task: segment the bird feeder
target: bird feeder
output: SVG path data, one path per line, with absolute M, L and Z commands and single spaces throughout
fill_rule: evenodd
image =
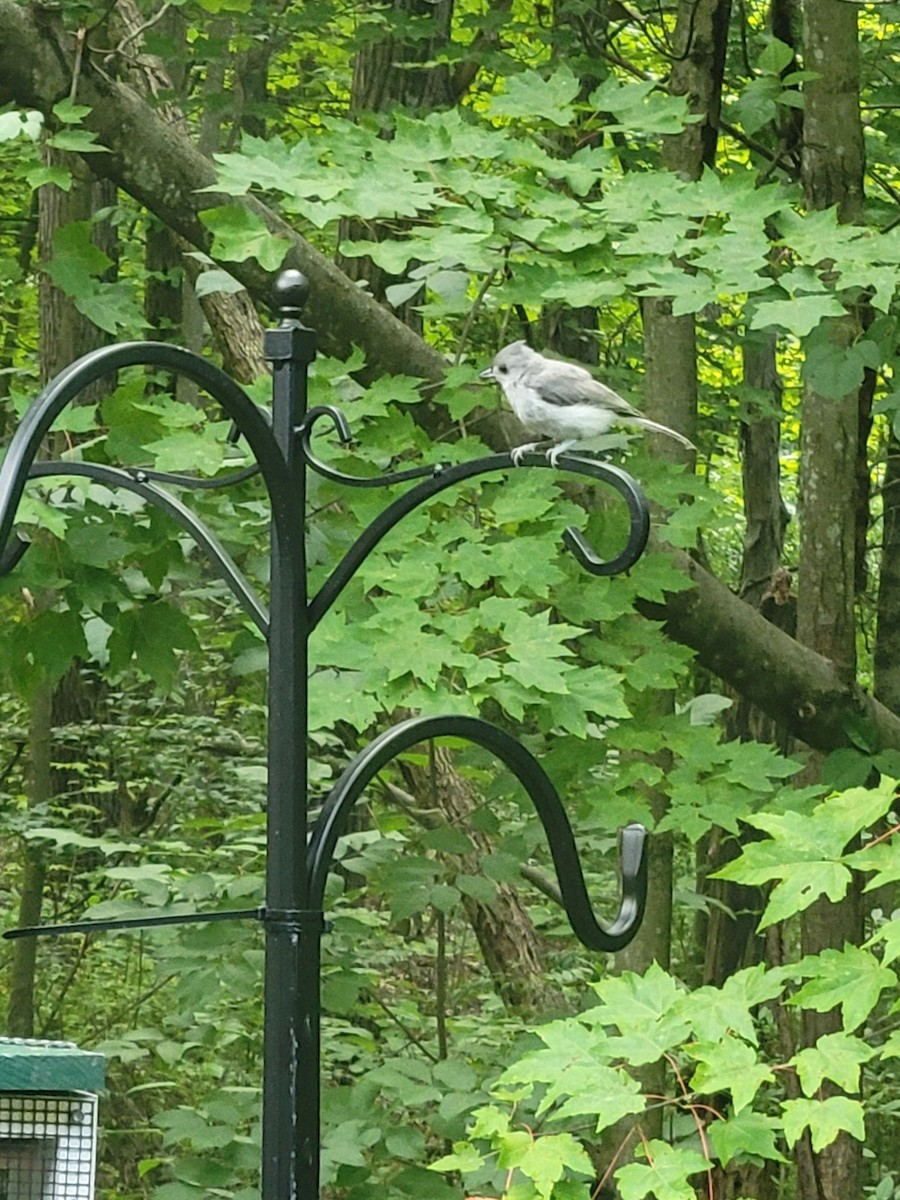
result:
M 97 1141 L 97 1094 L 104 1082 L 104 1060 L 99 1054 L 82 1051 L 71 1043 L 0 1038 L 0 1200 L 93 1200 Z

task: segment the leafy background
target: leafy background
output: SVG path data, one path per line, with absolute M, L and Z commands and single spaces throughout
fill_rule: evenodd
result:
M 663 547 L 649 553 L 626 578 L 585 577 L 558 540 L 567 524 L 584 529 L 602 554 L 619 546 L 622 511 L 544 471 L 524 471 L 441 496 L 386 539 L 323 621 L 312 644 L 310 767 L 315 808 L 352 753 L 409 711 L 479 713 L 519 735 L 541 759 L 562 793 L 598 904 L 613 905 L 617 824 L 639 819 L 672 851 L 671 922 L 662 910 L 638 961 L 602 961 L 577 947 L 554 896 L 547 850 L 534 812 L 481 752 L 423 746 L 370 789 L 328 884 L 332 926 L 324 947 L 323 1185 L 325 1196 L 508 1199 L 803 1197 L 802 1151 L 865 1145 L 859 1181 L 878 1200 L 897 1196 L 896 751 L 864 726 L 811 771 L 808 750 L 779 735 L 740 741 L 728 723 L 740 701 L 634 606 L 662 602 L 689 584 Z M 888 448 L 898 427 L 894 367 L 898 257 L 893 4 L 857 11 L 868 199 L 857 220 L 808 203 L 788 133 L 815 77 L 790 42 L 771 36 L 771 11 L 748 3 L 730 24 L 716 161 L 694 179 L 668 168 L 670 141 L 690 132 L 698 114 L 667 86 L 679 13 L 602 6 L 603 44 L 591 43 L 588 7 L 458 4 L 430 65 L 470 80 L 460 102 L 357 109 L 354 76 L 368 50 L 386 45 L 416 73 L 439 17 L 412 7 L 310 3 L 260 14 L 242 0 L 137 6 L 129 33 L 67 0 L 56 16 L 94 61 L 117 46 L 115 70 L 127 74 L 160 60 L 171 74 L 153 103 L 165 119 L 181 123 L 217 166 L 201 216 L 206 247 L 180 247 L 163 265 L 149 251 L 161 222 L 123 189 L 39 236 L 40 206 L 93 185 L 82 164 L 109 155 L 76 88 L 41 115 L 24 99 L 0 112 L 0 429 L 8 436 L 44 377 L 87 346 L 66 343 L 51 315 L 55 303 L 85 322 L 92 341 L 153 336 L 188 342 L 213 357 L 257 336 L 256 365 L 243 379 L 260 404 L 269 383 L 259 373 L 258 330 L 202 324 L 196 302 L 240 295 L 253 271 L 272 273 L 293 245 L 269 210 L 355 278 L 381 273 L 385 304 L 423 333 L 446 370 L 423 404 L 420 374 L 382 371 L 362 329 L 338 353 L 321 327 L 324 350 L 312 365 L 311 404 L 339 404 L 356 438 L 350 450 L 321 435 L 321 455 L 351 473 L 467 459 L 497 444 L 499 400 L 476 375 L 503 344 L 530 328 L 547 340 L 577 312 L 580 352 L 633 401 L 643 396 L 642 318 L 662 299 L 696 334 L 699 408 L 697 473 L 617 433 L 605 447 L 643 482 L 668 545 L 695 550 L 725 582 L 740 587 L 746 499 L 741 471 L 742 425 L 780 409 L 780 494 L 793 517 L 814 451 L 800 446 L 804 389 L 835 403 L 872 384 L 875 418 L 869 440 L 868 577 L 855 598 L 858 681 L 872 685 L 881 559 L 881 500 Z M 265 646 L 252 625 L 177 528 L 133 497 L 94 483 L 60 481 L 30 490 L 18 517 L 33 543 L 15 574 L 0 581 L 2 890 L 8 925 L 17 924 L 36 886 L 43 920 L 255 906 L 263 900 L 265 795 Z M 40 942 L 36 987 L 8 952 L 4 961 L 9 1032 L 72 1038 L 109 1058 L 99 1190 L 105 1196 L 191 1200 L 202 1195 L 251 1200 L 258 1168 L 262 942 L 252 923 Z M 213 480 L 247 461 L 220 412 L 163 373 L 125 372 L 57 423 L 52 453 L 97 462 L 191 471 Z M 313 588 L 387 501 L 384 494 L 311 481 L 308 540 Z M 190 501 L 263 593 L 267 580 L 268 511 L 257 481 Z M 863 892 L 864 934 L 810 953 L 800 918 L 822 898 L 847 907 Z M 739 895 L 754 930 L 739 961 L 714 982 L 704 960 L 715 919 Z M 493 905 L 522 923 L 511 928 L 538 961 L 486 957 L 478 922 Z M 770 339 L 781 385 L 764 396 L 741 371 L 741 350 Z M 836 1013 L 835 1029 L 805 1045 L 799 1031 L 808 1013 Z M 253 50 L 265 47 L 266 89 L 250 88 Z M 797 521 L 787 525 L 782 561 L 799 558 Z M 176 294 L 175 317 L 160 315 L 158 288 Z M 830 322 L 855 319 L 850 339 L 835 340 Z

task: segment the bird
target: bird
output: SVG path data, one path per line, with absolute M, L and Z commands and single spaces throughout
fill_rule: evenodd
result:
M 691 441 L 679 432 L 645 417 L 614 391 L 600 382 L 583 366 L 546 357 L 520 340 L 506 346 L 497 353 L 490 367 L 480 372 L 480 377 L 498 383 L 526 432 L 539 434 L 555 443 L 547 452 L 548 462 L 555 467 L 561 455 L 581 443 L 606 433 L 616 421 L 670 436 L 690 449 L 696 449 Z M 510 453 L 514 464 L 520 466 L 524 455 L 538 448 L 540 442 L 530 442 L 514 448 Z

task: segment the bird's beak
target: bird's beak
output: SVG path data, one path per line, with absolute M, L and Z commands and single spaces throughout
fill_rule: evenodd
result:
M 495 377 L 493 367 L 489 367 L 479 373 L 479 378 L 490 380 L 493 380 Z

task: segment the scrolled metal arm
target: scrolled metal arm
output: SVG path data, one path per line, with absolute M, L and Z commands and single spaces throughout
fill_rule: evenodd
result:
M 366 488 L 384 487 L 403 482 L 435 476 L 447 468 L 447 464 L 430 465 L 368 477 L 350 475 L 340 471 L 324 462 L 312 452 L 311 439 L 315 424 L 323 418 L 327 418 L 333 426 L 341 443 L 346 446 L 353 442 L 353 437 L 349 425 L 340 410 L 332 406 L 322 405 L 310 409 L 298 430 L 303 457 L 313 471 L 323 477 L 346 486 Z
M 470 478 L 500 470 L 521 470 L 513 464 L 510 454 L 494 454 L 479 459 L 451 465 L 443 464 L 427 468 L 428 476 L 381 512 L 350 547 L 310 603 L 309 610 L 310 628 L 315 627 L 353 576 L 357 569 L 386 534 L 414 509 L 445 489 Z M 650 516 L 646 498 L 632 476 L 610 464 L 574 455 L 562 455 L 558 465 L 566 470 L 598 480 L 613 487 L 625 501 L 630 519 L 628 539 L 621 552 L 610 560 L 603 559 L 594 550 L 581 532 L 570 526 L 564 531 L 563 541 L 585 570 L 596 575 L 613 575 L 626 571 L 641 557 L 649 536 Z M 529 454 L 522 459 L 526 466 L 551 467 L 544 454 Z M 344 483 L 346 477 L 325 467 L 329 477 Z M 320 410 L 332 417 L 336 410 Z
M 593 912 L 572 830 L 558 793 L 541 765 L 522 745 L 504 731 L 480 719 L 458 715 L 412 718 L 385 731 L 351 762 L 333 788 L 314 827 L 307 854 L 310 909 L 322 908 L 326 880 L 336 847 L 352 807 L 372 778 L 393 758 L 421 741 L 451 735 L 479 745 L 498 757 L 513 772 L 533 802 L 546 833 L 565 910 L 575 935 L 591 950 L 616 951 L 628 944 L 642 920 L 647 894 L 646 830 L 639 823 L 626 826 L 621 832 L 619 866 L 621 881 L 621 896 L 618 913 L 610 925 L 598 920 Z

